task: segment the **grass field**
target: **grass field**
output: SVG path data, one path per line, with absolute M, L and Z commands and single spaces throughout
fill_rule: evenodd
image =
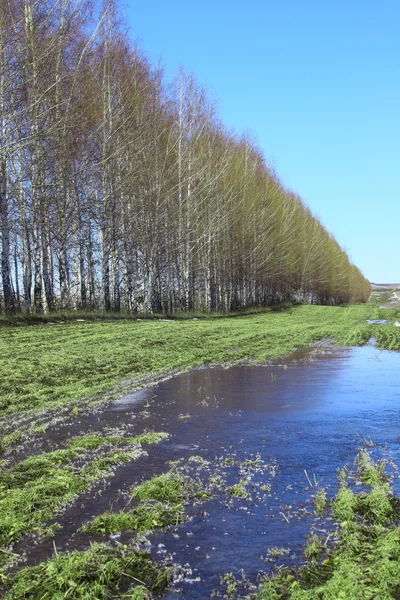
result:
M 162 589 L 171 575 L 166 567 L 157 567 L 136 548 L 113 548 L 105 544 L 92 546 L 85 551 L 55 556 L 52 561 L 11 574 L 7 567 L 19 561 L 14 545 L 33 535 L 52 537 L 56 517 L 70 504 L 79 501 L 79 497 L 121 465 L 140 456 L 147 444 L 156 443 L 165 435 L 161 432 L 143 432 L 142 436 L 132 438 L 124 432 L 103 432 L 103 437 L 94 438 L 85 431 L 49 452 L 42 444 L 42 435 L 49 423 L 89 411 L 114 397 L 176 372 L 211 363 L 264 362 L 316 341 L 329 338 L 341 345 L 363 345 L 374 334 L 380 347 L 400 350 L 400 329 L 392 326 L 400 314 L 400 309 L 381 310 L 376 303 L 345 307 L 298 306 L 238 316 L 170 320 L 156 319 L 84 319 L 71 315 L 27 323 L 2 321 L 0 329 L 0 559 L 3 565 L 0 576 L 6 598 L 109 598 L 133 585 L 129 598 L 148 599 L 152 589 Z M 120 522 L 139 523 L 137 529 L 146 528 L 149 521 L 162 525 L 185 519 L 182 505 L 155 505 L 148 515 L 148 504 L 118 516 Z M 282 598 L 286 596 L 271 595 L 274 584 L 264 581 L 259 598 Z M 84 569 L 94 572 L 100 563 L 104 564 L 104 576 L 84 578 Z M 298 577 L 292 576 L 293 598 L 330 597 L 334 596 L 305 596 L 296 588 Z M 381 326 L 367 325 L 366 319 L 388 319 L 391 323 Z M 30 445 L 35 440 L 33 456 L 14 453 Z M 91 527 L 104 527 L 109 515 L 102 515 Z M 119 575 L 122 568 L 126 576 Z
M 338 344 L 353 345 L 365 343 L 371 334 L 371 326 L 366 325 L 366 318 L 395 318 L 398 311 L 380 309 L 371 304 L 351 307 L 328 307 L 304 306 L 234 318 L 163 321 L 135 321 L 129 320 L 61 323 L 24 326 L 19 325 L 0 328 L 0 415 L 71 405 L 78 401 L 92 399 L 113 390 L 138 386 L 141 382 L 175 371 L 185 370 L 202 364 L 246 360 L 261 361 L 288 353 L 293 349 L 323 338 L 334 338 Z M 398 349 L 399 331 L 392 328 L 389 334 L 380 335 L 378 342 Z

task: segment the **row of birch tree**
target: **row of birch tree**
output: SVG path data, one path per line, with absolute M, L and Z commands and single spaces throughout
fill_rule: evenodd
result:
M 172 84 L 165 85 L 161 70 L 153 67 L 124 33 L 114 0 L 107 0 L 100 6 L 88 0 L 0 0 L 0 147 L 1 309 L 9 313 L 22 311 L 39 313 L 60 309 L 92 309 L 135 312 L 224 311 L 253 306 L 263 306 L 288 300 L 333 304 L 368 299 L 370 285 L 331 235 L 296 195 L 285 188 L 249 134 L 239 137 L 223 127 L 207 94 L 188 73 L 180 71 Z

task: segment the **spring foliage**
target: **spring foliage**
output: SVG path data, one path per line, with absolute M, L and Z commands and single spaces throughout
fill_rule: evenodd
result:
M 206 92 L 181 70 L 171 87 L 164 84 L 162 76 L 124 35 L 114 0 L 98 5 L 86 0 L 3 0 L 0 7 L 0 201 L 2 308 L 7 312 L 29 311 L 39 313 L 58 308 L 172 312 L 179 310 L 234 310 L 240 307 L 263 306 L 290 299 L 327 304 L 366 300 L 371 287 L 343 250 L 297 196 L 284 187 L 250 136 L 236 136 L 223 127 Z

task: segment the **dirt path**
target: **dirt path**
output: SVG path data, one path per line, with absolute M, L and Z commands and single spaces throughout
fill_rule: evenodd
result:
M 380 308 L 400 308 L 400 292 L 393 292 L 392 296 L 390 298 L 390 302 L 386 304 L 380 305 Z

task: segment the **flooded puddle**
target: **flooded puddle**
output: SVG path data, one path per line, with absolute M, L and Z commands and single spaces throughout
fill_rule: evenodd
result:
M 208 477 L 214 471 L 224 477 L 227 488 L 244 480 L 248 497 L 237 498 L 224 492 L 198 506 L 189 507 L 190 520 L 171 531 L 148 536 L 153 556 L 157 561 L 169 553 L 178 564 L 191 566 L 190 576 L 163 598 L 208 599 L 214 589 L 219 588 L 221 575 L 231 571 L 237 578 L 242 571 L 254 583 L 259 571 L 269 572 L 277 563 L 298 564 L 302 561 L 302 550 L 311 527 L 320 530 L 332 528 L 332 523 L 313 512 L 312 498 L 315 481 L 327 489 L 329 498 L 337 491 L 336 470 L 347 462 L 353 461 L 358 446 L 372 438 L 379 456 L 389 453 L 399 463 L 400 421 L 400 353 L 381 351 L 369 344 L 361 348 L 333 348 L 299 351 L 286 360 L 277 361 L 270 365 L 205 368 L 191 371 L 119 399 L 102 411 L 56 427 L 47 435 L 49 447 L 66 437 L 89 431 L 103 431 L 105 427 L 124 429 L 133 435 L 142 432 L 144 427 L 170 433 L 169 439 L 147 449 L 149 454 L 118 469 L 110 485 L 98 491 L 95 497 L 84 497 L 59 520 L 62 528 L 54 537 L 58 550 L 88 547 L 88 540 L 99 539 L 74 532 L 87 520 L 113 506 L 114 511 L 120 510 L 127 502 L 120 493 L 133 485 L 169 469 L 168 462 L 196 455 L 209 462 Z M 29 549 L 30 562 L 37 562 L 53 552 L 53 539 Z M 268 548 L 284 548 L 288 552 L 281 558 L 268 560 Z M 122 534 L 120 541 L 128 541 L 132 534 Z M 398 478 L 394 486 L 399 491 Z
M 387 324 L 388 322 L 388 320 L 380 319 L 370 319 L 366 321 L 368 322 L 366 323 L 371 324 Z

